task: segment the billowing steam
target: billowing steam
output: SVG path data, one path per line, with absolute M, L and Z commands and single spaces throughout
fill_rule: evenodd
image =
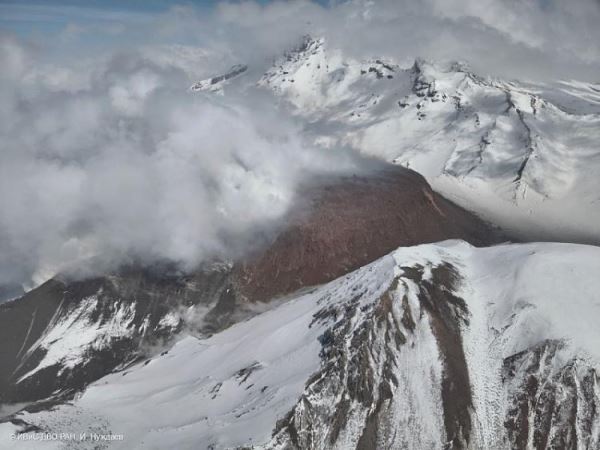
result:
M 44 8 L 43 17 L 65 16 L 70 22 L 56 34 L 40 28 L 28 37 L 0 32 L 0 284 L 40 282 L 60 270 L 83 270 L 91 259 L 100 270 L 131 260 L 174 260 L 188 269 L 207 257 L 226 257 L 244 251 L 256 236 L 252 231 L 269 229 L 291 204 L 297 184 L 318 171 L 356 170 L 356 160 L 343 151 L 323 152 L 306 143 L 300 126 L 277 107 L 269 94 L 249 87 L 223 95 L 194 95 L 186 88 L 201 78 L 218 73 L 234 63 L 248 64 L 250 81 L 304 34 L 321 35 L 353 57 L 388 55 L 398 60 L 422 57 L 469 60 L 477 70 L 511 76 L 591 78 L 599 73 L 600 7 L 596 0 L 471 1 L 467 0 L 335 1 L 328 8 L 308 1 L 273 2 L 263 6 L 254 2 L 222 2 L 210 10 L 179 6 L 161 14 L 110 14 L 91 8 L 9 4 L 0 6 L 6 24 L 36 14 L 36 8 Z

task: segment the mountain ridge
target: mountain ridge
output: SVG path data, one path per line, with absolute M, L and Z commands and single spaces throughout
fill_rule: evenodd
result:
M 325 149 L 350 148 L 358 152 L 413 169 L 425 176 L 434 189 L 453 201 L 526 240 L 543 240 L 600 244 L 600 232 L 594 224 L 600 221 L 600 204 L 595 179 L 600 170 L 600 152 L 597 147 L 600 125 L 600 101 L 593 84 L 577 82 L 534 83 L 479 76 L 464 62 L 435 63 L 418 58 L 406 67 L 390 58 L 353 59 L 337 48 L 329 48 L 326 39 L 305 37 L 302 43 L 279 58 L 257 81 L 250 79 L 245 81 L 246 89 L 263 89 L 280 99 L 281 107 L 288 109 L 304 124 L 303 132 L 308 140 Z
M 595 448 L 600 441 L 597 410 L 600 399 L 598 387 L 599 355 L 595 346 L 599 333 L 594 324 L 598 306 L 590 302 L 598 288 L 591 274 L 598 270 L 598 247 L 569 244 L 512 244 L 477 249 L 457 240 L 402 248 L 358 270 L 311 291 L 301 293 L 281 305 L 205 340 L 192 337 L 183 338 L 167 353 L 96 382 L 69 405 L 19 416 L 27 425 L 54 432 L 69 426 L 124 434 L 148 448 L 161 448 L 167 443 L 185 448 L 201 444 L 208 448 L 385 448 L 389 446 L 415 448 Z M 156 409 L 157 401 L 163 411 L 144 419 L 132 415 L 132 409 Z M 17 421 L 0 424 L 0 433 L 5 434 L 27 426 Z M 114 448 L 128 448 L 127 440 L 114 443 Z

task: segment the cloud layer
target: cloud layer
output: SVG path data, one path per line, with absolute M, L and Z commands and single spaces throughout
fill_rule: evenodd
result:
M 20 43 L 4 39 L 0 64 L 11 69 L 3 73 L 0 90 L 2 150 L 0 156 L 0 273 L 4 282 L 33 276 L 37 282 L 68 266 L 71 270 L 92 256 L 103 268 L 135 258 L 145 261 L 174 260 L 189 268 L 207 256 L 228 256 L 245 247 L 247 230 L 269 226 L 288 208 L 298 182 L 316 172 L 346 170 L 355 166 L 351 157 L 321 153 L 304 144 L 296 124 L 262 97 L 251 94 L 226 97 L 191 94 L 185 74 L 178 68 L 155 63 L 139 54 L 119 54 L 78 71 L 38 66 Z
M 392 0 L 371 1 L 357 0 L 324 7 L 311 2 L 219 3 L 212 11 L 179 5 L 162 14 L 110 15 L 95 23 L 89 10 L 83 21 L 75 8 L 68 24 L 56 33 L 34 31 L 27 38 L 0 31 L 0 282 L 39 282 L 61 269 L 79 267 L 92 256 L 101 270 L 135 258 L 147 261 L 174 260 L 189 268 L 206 257 L 232 255 L 247 248 L 251 230 L 268 228 L 285 212 L 293 198 L 296 186 L 310 175 L 323 170 L 356 170 L 357 160 L 345 152 L 322 153 L 304 142 L 301 126 L 274 105 L 268 94 L 248 89 L 221 96 L 192 95 L 186 88 L 198 79 L 219 73 L 234 63 L 250 64 L 250 77 L 259 75 L 273 60 L 307 33 L 323 37 L 352 57 L 389 56 L 407 62 L 416 57 L 467 60 L 482 73 L 539 79 L 566 78 L 594 79 L 600 71 L 600 6 L 597 0 L 517 0 Z M 35 14 L 35 6 L 19 10 L 6 18 Z M 46 6 L 43 14 L 52 16 L 52 7 Z

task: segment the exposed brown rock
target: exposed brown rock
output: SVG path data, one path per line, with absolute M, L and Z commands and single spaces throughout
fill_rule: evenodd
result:
M 468 448 L 472 425 L 471 421 L 472 397 L 470 377 L 464 350 L 460 327 L 462 323 L 468 325 L 468 309 L 464 300 L 453 293 L 459 281 L 459 275 L 454 267 L 445 264 L 432 269 L 432 281 L 422 281 L 424 288 L 420 298 L 422 304 L 430 316 L 432 331 L 437 341 L 444 363 L 444 376 L 442 382 L 442 398 L 447 441 L 446 450 L 454 450 Z
M 415 172 L 401 167 L 392 167 L 367 175 L 342 177 L 322 183 L 305 191 L 302 206 L 308 205 L 308 210 L 303 214 L 292 212 L 289 226 L 284 229 L 266 250 L 254 255 L 236 268 L 242 294 L 252 300 L 267 300 L 276 296 L 292 292 L 304 286 L 327 282 L 358 268 L 390 252 L 396 248 L 451 239 L 462 239 L 476 246 L 490 245 L 504 240 L 498 232 L 478 218 L 432 191 L 424 178 Z

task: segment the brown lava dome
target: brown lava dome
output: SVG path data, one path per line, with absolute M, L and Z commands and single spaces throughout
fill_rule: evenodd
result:
M 297 208 L 291 212 L 284 230 L 261 252 L 257 252 L 235 268 L 241 293 L 250 300 L 267 300 L 275 296 L 290 293 L 300 288 L 330 281 L 378 258 L 401 246 L 409 246 L 451 239 L 461 239 L 477 246 L 486 246 L 507 240 L 499 231 L 472 214 L 434 192 L 424 178 L 416 172 L 394 165 L 367 175 L 338 177 L 332 180 L 324 180 L 303 191 Z

